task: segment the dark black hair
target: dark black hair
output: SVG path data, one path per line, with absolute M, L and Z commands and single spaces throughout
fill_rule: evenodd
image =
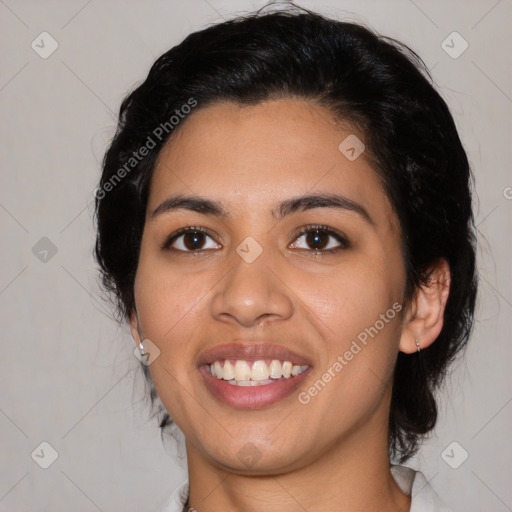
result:
M 427 68 L 417 54 L 403 44 L 378 34 L 358 24 L 333 20 L 303 9 L 290 9 L 257 13 L 224 22 L 194 33 L 157 59 L 144 82 L 124 99 L 121 106 L 117 131 L 105 155 L 101 180 L 96 193 L 97 238 L 95 254 L 101 268 L 103 286 L 114 294 L 120 318 L 126 318 L 135 310 L 134 285 L 151 177 L 161 148 L 192 112 L 220 100 L 247 105 L 278 98 L 300 98 L 328 107 L 338 120 L 349 122 L 363 133 L 367 156 L 371 155 L 374 169 L 380 178 L 401 224 L 403 256 L 407 275 L 405 298 L 409 302 L 418 286 L 427 282 L 431 265 L 444 257 L 450 265 L 451 289 L 444 316 L 444 326 L 436 341 L 418 354 L 399 353 L 395 370 L 389 421 L 389 456 L 403 462 L 417 451 L 420 441 L 436 425 L 437 411 L 435 393 L 456 354 L 466 344 L 472 328 L 477 284 L 475 269 L 475 232 L 471 201 L 471 174 L 467 158 L 448 107 L 435 88 Z M 160 424 L 162 430 L 173 421 L 163 410 Z M 151 386 L 151 401 L 156 399 L 156 391 Z M 150 383 L 152 378 L 143 366 Z

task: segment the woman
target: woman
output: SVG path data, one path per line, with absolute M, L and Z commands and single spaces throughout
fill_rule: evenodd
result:
M 189 478 L 167 502 L 162 510 L 325 511 L 427 511 L 444 509 L 421 473 L 398 465 L 411 457 L 437 421 L 435 392 L 455 355 L 465 345 L 471 331 L 476 291 L 474 227 L 472 217 L 469 164 L 448 108 L 433 86 L 421 59 L 403 45 L 353 23 L 340 23 L 302 9 L 259 13 L 219 24 L 192 34 L 157 60 L 145 81 L 121 105 L 118 130 L 106 154 L 96 202 L 98 231 L 96 250 L 105 286 L 115 294 L 120 315 L 129 322 L 151 388 L 151 400 L 162 403 L 161 429 L 176 424 L 185 435 Z

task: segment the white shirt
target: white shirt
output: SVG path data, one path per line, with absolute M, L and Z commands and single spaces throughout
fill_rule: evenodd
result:
M 411 496 L 411 503 L 410 512 L 451 512 L 448 508 L 444 507 L 439 498 L 422 473 L 404 466 L 391 465 L 391 473 L 397 484 L 406 495 Z M 188 493 L 188 479 L 179 486 L 158 510 L 158 512 L 182 512 L 183 506 L 186 500 Z

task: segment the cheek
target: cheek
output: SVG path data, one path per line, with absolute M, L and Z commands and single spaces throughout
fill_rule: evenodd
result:
M 196 320 L 210 287 L 209 281 L 204 275 L 200 276 L 196 273 L 183 273 L 159 256 L 155 257 L 146 256 L 142 250 L 135 282 L 135 296 L 137 307 L 143 330 L 145 336 L 157 342 L 165 343 L 175 338 L 176 332 L 183 331 L 183 327 Z M 181 341 L 186 342 L 185 335 L 181 335 Z
M 317 380 L 314 388 L 304 389 L 303 402 L 307 402 L 321 415 L 321 410 L 327 407 L 330 411 L 329 425 L 343 423 L 349 418 L 360 418 L 379 404 L 392 375 L 398 349 L 401 321 L 401 300 L 404 282 L 404 274 L 400 258 L 396 253 L 393 257 L 396 264 L 390 265 L 386 259 L 379 256 L 383 252 L 375 252 L 365 257 L 360 255 L 345 266 L 341 266 L 327 276 L 317 276 L 299 279 L 295 284 L 301 287 L 296 294 L 303 298 L 308 310 L 312 311 L 324 340 L 324 354 L 317 369 Z
M 157 392 L 165 407 L 175 422 L 181 427 L 195 402 L 189 398 L 195 395 L 196 391 L 190 381 L 190 361 L 195 357 L 193 340 L 197 333 L 197 329 L 204 321 L 204 306 L 208 297 L 208 284 L 206 279 L 195 274 L 187 275 L 178 272 L 168 265 L 164 265 L 155 258 L 144 258 L 142 252 L 135 282 L 135 295 L 138 313 L 144 337 L 151 340 L 160 350 L 159 357 L 148 367 Z
M 322 331 L 325 353 L 316 369 L 316 379 L 298 391 L 299 401 L 309 410 L 308 421 L 314 423 L 314 429 L 328 436 L 330 431 L 349 429 L 353 423 L 363 421 L 382 405 L 383 397 L 389 388 L 398 350 L 401 306 L 395 299 L 401 296 L 391 291 L 388 283 L 379 272 L 371 274 L 352 272 L 338 275 L 337 279 L 325 279 L 322 290 L 310 291 L 306 305 L 320 320 L 317 324 Z
M 323 324 L 329 338 L 338 340 L 342 346 L 344 341 L 356 338 L 358 334 L 376 323 L 383 314 L 389 313 L 385 320 L 397 319 L 396 311 L 392 307 L 394 303 L 400 303 L 405 281 L 400 258 L 395 256 L 396 265 L 390 265 L 386 260 L 376 257 L 367 257 L 358 255 L 344 265 L 340 265 L 334 271 L 322 276 L 302 274 L 295 282 L 294 289 L 308 307 Z M 397 325 L 398 321 L 388 323 Z

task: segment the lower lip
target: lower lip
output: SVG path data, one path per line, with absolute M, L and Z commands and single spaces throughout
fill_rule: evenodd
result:
M 303 381 L 311 369 L 311 367 L 298 375 L 285 380 L 278 380 L 274 383 L 257 386 L 237 386 L 230 384 L 226 381 L 212 376 L 208 366 L 201 366 L 200 371 L 208 389 L 218 400 L 230 406 L 242 409 L 259 409 L 276 403 L 292 394 Z

